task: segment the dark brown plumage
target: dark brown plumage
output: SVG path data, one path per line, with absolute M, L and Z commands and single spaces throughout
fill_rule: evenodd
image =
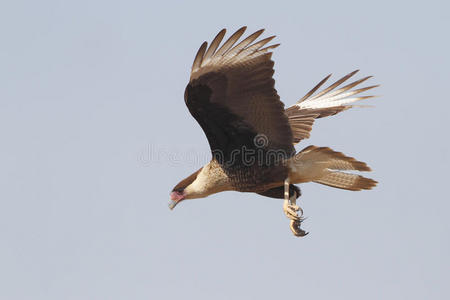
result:
M 212 154 L 212 161 L 176 185 L 171 194 L 172 201 L 171 208 L 184 199 L 202 198 L 218 192 L 230 190 L 244 192 L 254 192 L 268 197 L 285 199 L 284 211 L 291 220 L 291 228 L 296 236 L 301 236 L 307 234 L 299 228 L 302 218 L 295 213 L 301 208 L 295 205 L 295 199 L 300 196 L 300 189 L 293 184 L 311 181 L 348 190 L 371 189 L 377 182 L 358 175 L 345 173 L 339 170 L 351 170 L 366 171 L 370 170 L 366 164 L 325 147 L 310 146 L 296 154 L 294 144 L 309 137 L 315 119 L 333 115 L 352 107 L 351 103 L 371 96 L 350 97 L 376 87 L 371 86 L 355 90 L 351 89 L 371 77 L 366 77 L 336 89 L 358 71 L 351 72 L 323 90 L 316 93 L 331 75 L 326 77 L 294 105 L 286 109 L 274 87 L 272 54 L 270 50 L 276 48 L 279 44 L 262 48 L 274 38 L 273 36 L 254 42 L 264 31 L 260 30 L 239 41 L 246 28 L 242 27 L 221 45 L 226 29 L 219 32 L 209 46 L 205 41 L 199 49 L 193 62 L 190 79 L 185 91 L 185 102 L 190 112 L 204 131 L 210 146 Z

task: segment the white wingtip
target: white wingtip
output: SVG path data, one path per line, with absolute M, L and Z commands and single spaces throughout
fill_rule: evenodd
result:
M 356 70 L 348 74 L 315 95 L 313 95 L 320 86 L 324 84 L 326 80 L 331 76 L 329 75 L 324 79 L 302 98 L 296 105 L 301 109 L 316 109 L 343 106 L 350 104 L 363 99 L 373 98 L 375 96 L 368 96 L 350 97 L 356 95 L 379 86 L 380 85 L 374 85 L 354 90 L 350 90 L 373 76 L 364 77 L 336 90 L 334 89 L 336 88 L 360 70 Z

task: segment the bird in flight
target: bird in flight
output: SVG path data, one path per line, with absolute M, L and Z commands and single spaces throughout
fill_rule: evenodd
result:
M 301 228 L 303 212 L 296 202 L 301 193 L 297 183 L 314 182 L 337 188 L 354 191 L 371 189 L 378 183 L 373 180 L 347 171 L 371 171 L 367 164 L 326 147 L 309 146 L 296 153 L 294 145 L 309 137 L 314 121 L 320 118 L 330 116 L 351 108 L 356 101 L 373 97 L 357 95 L 363 92 L 376 87 L 375 85 L 354 89 L 372 76 L 365 77 L 340 87 L 345 82 L 358 71 L 352 72 L 325 88 L 319 91 L 332 74 L 327 76 L 296 103 L 286 109 L 274 87 L 272 52 L 279 44 L 266 46 L 275 36 L 256 41 L 264 30 L 259 30 L 239 42 L 247 27 L 242 27 L 221 44 L 227 30 L 221 30 L 209 45 L 205 42 L 200 46 L 193 63 L 189 82 L 185 90 L 184 98 L 188 109 L 203 130 L 211 148 L 212 158 L 210 162 L 178 183 L 170 194 L 171 201 L 169 206 L 172 210 L 177 204 L 187 199 L 203 198 L 213 194 L 225 191 L 251 192 L 267 197 L 283 199 L 283 211 L 290 220 L 290 228 L 295 236 L 303 236 L 308 233 Z

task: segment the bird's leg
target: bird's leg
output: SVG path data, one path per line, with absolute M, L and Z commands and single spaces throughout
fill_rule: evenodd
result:
M 295 236 L 302 237 L 309 233 L 300 228 L 301 224 L 304 219 L 302 218 L 303 214 L 303 210 L 296 204 L 296 197 L 297 199 L 296 191 L 290 198 L 289 191 L 289 181 L 286 179 L 284 183 L 284 201 L 283 208 L 286 215 L 290 220 L 290 228 Z M 297 211 L 300 211 L 300 216 L 298 215 Z
M 293 197 L 291 197 L 290 198 L 289 191 L 289 181 L 286 179 L 284 183 L 284 198 L 283 209 L 286 216 L 288 218 L 292 220 L 299 221 L 300 217 L 297 214 L 297 210 L 298 212 L 299 208 L 295 203 L 295 201 L 296 193 L 294 193 Z M 292 202 L 292 198 L 295 200 L 293 201 Z

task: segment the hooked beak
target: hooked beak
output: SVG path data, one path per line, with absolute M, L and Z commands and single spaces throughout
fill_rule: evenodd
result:
M 178 203 L 184 199 L 184 195 L 183 194 L 179 192 L 173 191 L 172 193 L 171 191 L 170 197 L 171 199 L 168 206 L 172 211 Z
M 169 205 L 168 205 L 171 210 L 173 210 L 178 203 L 178 202 L 174 200 L 170 200 Z

